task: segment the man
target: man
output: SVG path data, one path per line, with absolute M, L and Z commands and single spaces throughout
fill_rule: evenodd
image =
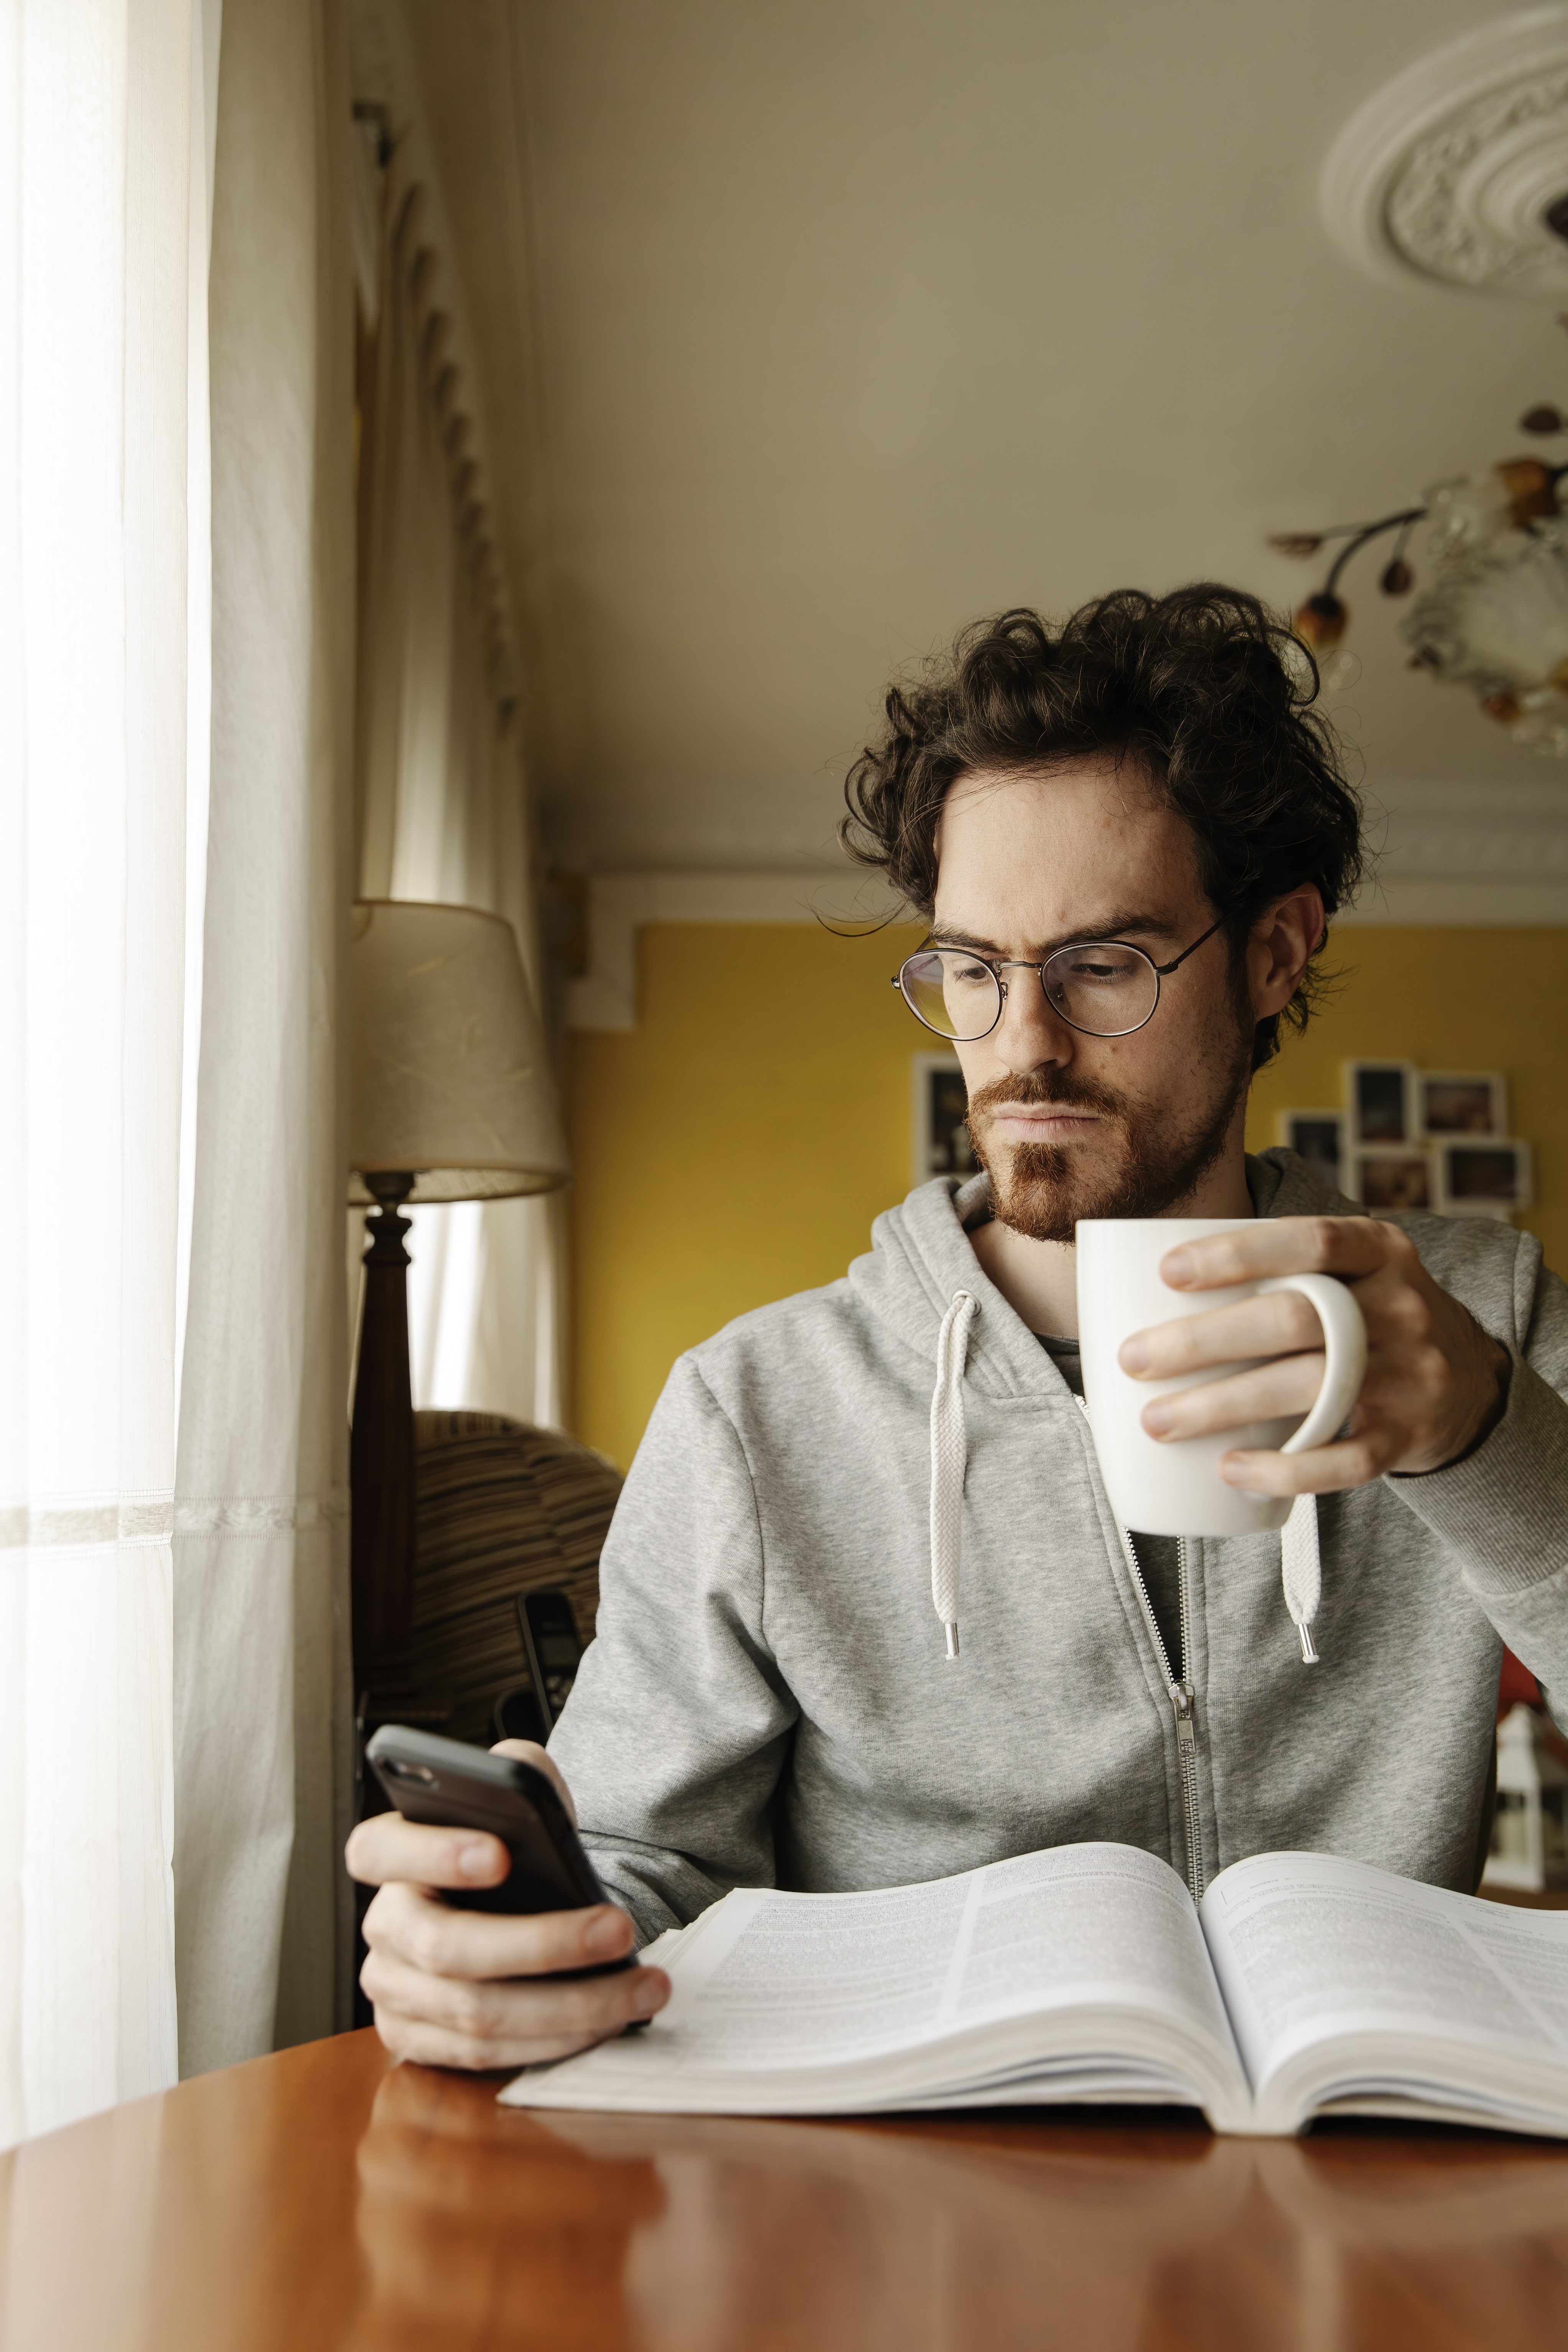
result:
M 928 918 L 930 942 L 901 975 L 910 1005 L 958 1041 L 981 1179 L 926 1184 L 883 1218 L 847 1279 L 751 1314 L 677 1363 L 632 1469 L 605 1552 L 599 1631 L 550 1748 L 616 1907 L 524 1920 L 449 1909 L 430 1890 L 501 1876 L 495 1842 L 377 1818 L 354 1832 L 350 1867 L 382 1889 L 368 1913 L 365 1981 L 389 2046 L 436 2063 L 515 2066 L 579 2048 L 660 2007 L 668 1985 L 656 1969 L 552 1985 L 540 1975 L 614 1957 L 742 1883 L 835 1890 L 908 1883 L 1071 1840 L 1115 1838 L 1166 1857 L 1194 1887 L 1249 1852 L 1317 1847 L 1454 1887 L 1476 1883 L 1501 1638 L 1557 1690 L 1568 1685 L 1568 1297 L 1529 1236 L 1481 1221 L 1371 1221 L 1288 1153 L 1243 1155 L 1249 1075 L 1308 1014 L 1326 923 L 1360 875 L 1358 813 L 1300 677 L 1305 659 L 1250 597 L 1201 586 L 1164 598 L 1114 594 L 1051 629 L 1026 612 L 976 626 L 921 685 L 889 694 L 886 731 L 851 772 L 849 843 Z M 1113 1215 L 1252 1217 L 1252 1228 L 1181 1248 L 1163 1265 L 1177 1288 L 1316 1268 L 1350 1284 L 1367 1322 L 1369 1362 L 1359 1404 L 1335 1441 L 1297 1456 L 1231 1451 L 1223 1475 L 1254 1492 L 1317 1496 L 1323 1588 L 1310 1668 L 1280 1597 L 1280 1538 L 1132 1542 L 1138 1576 L 1111 1517 L 1076 1394 L 1075 1221 Z M 1257 1369 L 1152 1402 L 1144 1426 L 1167 1440 L 1304 1411 L 1322 1374 L 1320 1326 L 1299 1295 L 1280 1292 L 1164 1324 L 1127 1342 L 1124 1368 L 1151 1380 L 1252 1359 Z M 958 1654 L 931 1607 L 930 1410 L 942 1326 L 969 1297 Z M 1097 1014 L 1078 982 L 1118 971 L 1124 1012 Z

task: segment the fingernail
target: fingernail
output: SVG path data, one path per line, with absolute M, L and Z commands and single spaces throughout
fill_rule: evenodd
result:
M 596 1956 L 606 1957 L 619 1954 L 626 1947 L 626 1932 L 624 1916 L 613 1911 L 602 1912 L 591 1922 L 585 1931 L 584 1941 L 588 1950 Z
M 1131 1375 L 1141 1374 L 1146 1368 L 1149 1360 L 1148 1347 L 1141 1336 L 1133 1336 L 1124 1342 L 1119 1353 L 1119 1361 L 1123 1370 Z
M 1166 1406 L 1157 1404 L 1146 1408 L 1142 1417 L 1144 1430 L 1152 1436 L 1164 1436 L 1173 1425 L 1173 1414 Z
M 495 1876 L 494 1843 L 488 1840 L 468 1842 L 458 1849 L 456 1859 L 458 1875 L 468 1880 L 489 1882 Z
M 1191 1281 L 1194 1272 L 1194 1262 L 1190 1252 L 1184 1248 L 1177 1248 L 1165 1255 L 1161 1264 L 1161 1275 L 1167 1286 L 1180 1286 Z

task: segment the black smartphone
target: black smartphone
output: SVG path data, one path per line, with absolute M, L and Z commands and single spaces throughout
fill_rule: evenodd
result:
M 391 1802 L 405 1818 L 419 1823 L 487 1831 L 502 1840 L 510 1856 L 510 1870 L 500 1885 L 477 1890 L 442 1890 L 443 1899 L 455 1906 L 515 1915 L 579 1909 L 608 1901 L 555 1787 L 544 1772 L 525 1762 L 403 1726 L 386 1725 L 376 1730 L 364 1751 Z M 598 1975 L 635 1965 L 631 1956 L 563 1975 Z
M 564 1591 L 553 1587 L 518 1595 L 516 1601 L 531 1675 L 548 1731 L 553 1727 L 571 1691 L 583 1653 L 571 1606 Z

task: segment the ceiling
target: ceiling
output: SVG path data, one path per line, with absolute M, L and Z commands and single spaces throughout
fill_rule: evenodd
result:
M 494 495 L 529 666 L 533 770 L 552 856 L 569 869 L 796 868 L 829 855 L 843 778 L 890 670 L 940 647 L 966 618 L 1017 602 L 1058 612 L 1107 587 L 1218 577 L 1292 604 L 1316 579 L 1265 546 L 1268 533 L 1384 511 L 1435 478 L 1516 453 L 1521 409 L 1568 394 L 1568 344 L 1549 306 L 1363 277 L 1328 238 L 1316 202 L 1322 161 L 1345 120 L 1384 81 L 1438 45 L 1504 14 L 1465 0 L 414 0 L 408 15 L 482 380 Z M 1568 793 L 1563 769 L 1518 748 L 1460 694 L 1411 673 L 1372 563 L 1347 581 L 1360 676 L 1331 699 L 1367 787 L 1390 808 L 1505 783 L 1516 807 Z

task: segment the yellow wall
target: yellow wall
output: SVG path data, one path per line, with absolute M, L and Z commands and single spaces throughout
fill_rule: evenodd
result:
M 634 1034 L 581 1034 L 573 1040 L 570 1097 L 574 1160 L 575 1412 L 576 1433 L 626 1466 L 674 1357 L 748 1307 L 835 1277 L 867 1244 L 871 1218 L 910 1189 L 911 1058 L 923 1041 L 888 981 L 920 935 L 911 928 L 845 940 L 807 924 L 651 925 L 639 935 L 639 1025 Z M 1352 975 L 1303 1039 L 1292 1041 L 1256 1085 L 1248 1142 L 1256 1150 L 1276 1141 L 1276 1111 L 1338 1105 L 1342 1057 L 1406 1057 L 1433 1069 L 1501 1069 L 1510 1079 L 1513 1131 L 1534 1144 L 1537 1208 L 1522 1216 L 1559 1268 L 1568 1268 L 1568 1046 L 1559 1009 L 1568 1001 L 1568 929 L 1387 929 L 1341 931 L 1328 959 Z

